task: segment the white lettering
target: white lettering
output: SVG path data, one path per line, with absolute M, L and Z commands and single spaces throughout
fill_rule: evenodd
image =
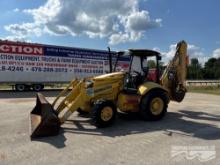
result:
M 18 46 L 18 52 L 20 53 L 24 52 L 22 50 L 22 46 Z M 15 53 L 16 53 L 16 52 L 15 51 Z
M 24 47 L 23 50 L 25 53 L 29 54 L 33 53 L 33 49 L 30 47 Z
M 7 45 L 1 45 L 0 48 L 1 51 L 6 52 L 10 51 L 9 46 Z
M 16 52 L 16 50 L 17 46 L 11 45 L 11 50 L 12 52 Z
M 43 54 L 43 50 L 44 49 L 35 47 L 33 51 L 34 51 L 35 54 Z

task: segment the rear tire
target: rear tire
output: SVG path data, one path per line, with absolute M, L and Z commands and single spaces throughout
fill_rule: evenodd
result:
M 140 110 L 140 114 L 142 119 L 147 120 L 154 121 L 162 119 L 165 115 L 167 111 L 168 103 L 168 98 L 167 93 L 161 90 L 154 90 L 144 96 L 143 97 L 141 101 Z
M 113 102 L 112 101 L 104 100 L 100 100 L 96 102 L 92 110 L 92 117 L 95 125 L 100 128 L 102 127 L 106 127 L 112 125 L 115 120 L 116 117 L 117 109 Z

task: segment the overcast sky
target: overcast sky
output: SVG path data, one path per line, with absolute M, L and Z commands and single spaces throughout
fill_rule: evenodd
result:
M 165 61 L 174 55 L 175 45 L 178 41 L 185 39 L 189 45 L 189 55 L 192 57 L 198 57 L 202 64 L 208 57 L 220 57 L 220 0 L 0 0 L 0 6 L 1 13 L 0 16 L 0 38 L 2 39 L 27 41 L 48 44 L 78 47 L 101 49 L 105 49 L 108 45 L 114 50 L 119 50 L 131 48 L 145 48 L 159 50 L 164 56 Z

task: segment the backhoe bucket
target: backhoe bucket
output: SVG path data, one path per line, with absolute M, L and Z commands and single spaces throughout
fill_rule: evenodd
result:
M 30 137 L 32 138 L 36 137 L 51 136 L 57 135 L 59 132 L 60 125 L 60 121 L 58 117 L 58 114 L 54 110 L 51 104 L 49 103 L 48 102 L 42 94 L 38 93 L 37 96 L 36 105 L 30 114 L 31 126 L 31 133 Z

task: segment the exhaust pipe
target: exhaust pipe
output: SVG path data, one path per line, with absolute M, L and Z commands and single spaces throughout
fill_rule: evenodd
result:
M 30 115 L 31 133 L 30 137 L 32 138 L 49 136 L 53 136 L 58 135 L 61 123 L 58 117 L 58 113 L 54 110 L 52 106 L 41 93 L 37 93 L 36 101 L 36 105 L 32 111 L 31 111 Z

